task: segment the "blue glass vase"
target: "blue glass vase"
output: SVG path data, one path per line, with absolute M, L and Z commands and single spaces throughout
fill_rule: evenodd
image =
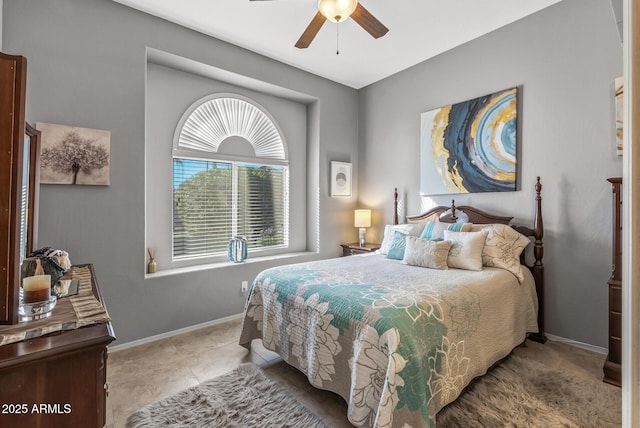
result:
M 247 258 L 247 249 L 248 245 L 247 243 L 247 239 L 243 237 L 236 236 L 231 239 L 229 243 L 228 254 L 229 260 L 237 263 L 242 262 Z

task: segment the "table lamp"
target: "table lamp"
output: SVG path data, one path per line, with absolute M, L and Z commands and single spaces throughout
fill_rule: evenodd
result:
M 371 226 L 371 209 L 359 209 L 355 210 L 354 217 L 354 226 L 359 228 L 359 244 L 361 247 L 365 245 L 366 228 Z

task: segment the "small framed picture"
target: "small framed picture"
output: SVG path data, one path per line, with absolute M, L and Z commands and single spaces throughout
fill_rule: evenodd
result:
M 331 197 L 351 196 L 352 192 L 352 164 L 343 162 L 333 161 L 331 163 Z

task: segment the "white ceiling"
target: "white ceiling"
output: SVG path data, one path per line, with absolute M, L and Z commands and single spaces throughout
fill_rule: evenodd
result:
M 560 1 L 559 0 L 361 0 L 362 4 L 390 30 L 383 38 L 374 39 L 351 19 L 339 24 L 339 55 L 336 55 L 337 25 L 327 20 L 308 49 L 298 49 L 293 46 L 317 11 L 317 0 L 286 0 L 264 1 L 234 0 L 113 0 L 118 2 L 231 43 L 307 71 L 357 89 L 368 85 Z

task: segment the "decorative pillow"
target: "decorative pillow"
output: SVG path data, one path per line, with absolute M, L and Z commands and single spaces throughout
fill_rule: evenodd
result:
M 471 231 L 472 227 L 472 223 L 449 223 L 432 221 L 428 221 L 425 225 L 424 229 L 420 237 L 425 239 L 436 240 L 444 240 L 444 231 L 447 230 L 461 232 L 459 231 L 466 232 Z
M 424 224 L 405 224 L 395 225 L 387 224 L 384 230 L 384 234 L 379 253 L 383 254 L 387 254 L 390 247 L 393 241 L 394 237 L 394 232 L 399 231 L 408 235 L 413 236 L 420 236 L 421 233 L 424 227 Z
M 461 269 L 478 271 L 482 269 L 482 253 L 488 231 L 468 232 L 456 232 L 444 230 L 444 239 L 452 242 L 449 252 L 447 262 L 448 266 Z
M 409 265 L 437 269 L 444 270 L 448 269 L 447 261 L 449 250 L 451 246 L 451 241 L 437 241 L 424 239 L 411 236 L 406 236 L 406 246 L 402 263 Z
M 386 258 L 393 259 L 402 260 L 404 256 L 406 244 L 406 239 L 408 235 L 400 231 L 395 231 L 393 240 L 389 249 L 387 253 Z
M 525 247 L 531 242 L 530 239 L 516 231 L 511 226 L 502 224 L 489 224 L 485 225 L 474 225 L 472 230 L 485 231 L 488 233 L 482 255 L 483 266 L 496 267 L 507 270 L 515 275 L 520 283 L 524 278 L 520 261 L 520 256 Z

